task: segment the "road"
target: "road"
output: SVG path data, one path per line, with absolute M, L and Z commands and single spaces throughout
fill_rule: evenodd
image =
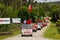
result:
M 46 29 L 49 28 L 50 23 L 49 22 L 48 26 L 47 26 L 40 30 L 36 32 L 34 32 L 32 37 L 21 37 L 21 35 L 19 35 L 12 37 L 5 39 L 3 40 L 51 40 L 53 39 L 44 38 L 43 36 Z

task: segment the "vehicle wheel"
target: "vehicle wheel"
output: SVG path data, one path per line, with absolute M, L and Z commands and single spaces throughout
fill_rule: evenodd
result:
M 37 31 L 36 29 L 35 32 Z
M 36 32 L 38 30 L 33 30 L 33 32 Z
M 41 30 L 39 27 L 37 30 Z
M 42 30 L 42 27 L 41 28 Z
M 31 34 L 30 36 L 32 36 Z
M 23 37 L 25 35 L 20 35 Z
M 42 28 L 38 29 L 41 30 L 41 29 Z

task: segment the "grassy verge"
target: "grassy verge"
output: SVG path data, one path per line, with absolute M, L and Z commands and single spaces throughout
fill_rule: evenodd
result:
M 4 40 L 2 39 L 10 37 L 17 35 L 21 33 L 21 32 L 22 31 L 18 30 L 14 32 L 13 31 L 13 35 L 8 35 L 0 36 L 0 40 Z
M 51 23 L 50 28 L 47 29 L 44 35 L 46 38 L 57 39 L 55 40 L 60 40 L 60 34 L 58 34 L 57 26 L 56 28 L 54 23 Z

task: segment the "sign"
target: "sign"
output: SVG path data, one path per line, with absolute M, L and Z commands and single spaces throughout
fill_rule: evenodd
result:
M 10 18 L 0 18 L 0 24 L 10 24 Z
M 12 18 L 12 23 L 21 23 L 21 19 L 19 18 Z
M 32 5 L 30 3 L 29 8 L 29 12 L 32 12 Z

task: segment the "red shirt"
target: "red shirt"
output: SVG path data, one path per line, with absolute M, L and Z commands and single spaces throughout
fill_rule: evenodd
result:
M 27 24 L 31 24 L 33 22 L 31 20 L 27 20 L 26 23 Z

